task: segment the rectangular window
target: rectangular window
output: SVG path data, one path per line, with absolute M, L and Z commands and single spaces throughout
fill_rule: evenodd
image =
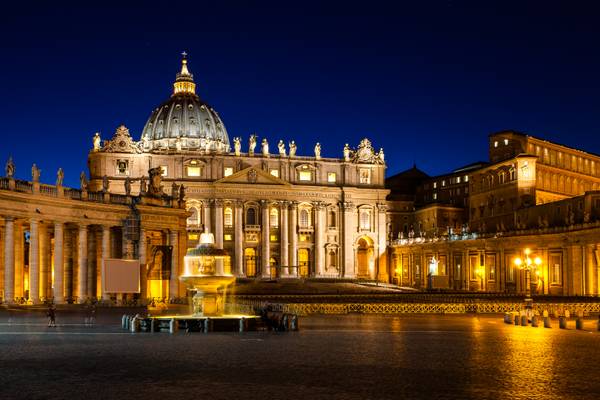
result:
M 200 167 L 198 166 L 187 166 L 186 170 L 187 172 L 187 176 L 190 177 L 199 177 L 200 175 Z
M 493 281 L 495 278 L 496 267 L 495 264 L 495 255 L 493 254 L 488 254 L 490 255 L 486 255 L 486 262 L 485 266 L 488 271 L 488 279 Z
M 227 241 L 232 241 L 233 239 L 232 235 L 230 234 L 225 234 L 224 236 L 224 240 Z
M 469 278 L 472 280 L 477 280 L 478 278 L 479 264 L 479 256 L 477 255 L 470 255 L 469 258 Z
M 549 259 L 550 284 L 561 284 L 562 280 L 562 255 L 559 253 L 551 253 Z
M 224 177 L 227 177 L 233 175 L 233 167 L 225 167 L 224 170 Z
M 167 166 L 163 165 L 164 166 L 160 166 L 161 170 L 161 174 L 163 177 L 167 177 L 168 175 L 168 170 Z
M 337 179 L 337 174 L 334 172 L 329 172 L 327 175 L 327 181 L 330 183 L 335 183 Z
M 273 242 L 278 242 L 279 237 L 278 236 L 277 234 L 271 234 L 270 237 L 270 241 Z
M 280 174 L 279 176 L 279 170 L 277 169 L 270 169 L 270 174 L 275 177 L 279 178 Z
M 189 234 L 188 235 L 188 240 L 194 241 L 192 240 L 198 240 L 199 237 L 197 233 L 191 233 Z
M 464 182 L 468 182 L 469 181 L 469 177 L 470 176 L 466 175 L 464 177 Z
M 437 187 L 437 182 L 433 182 L 433 188 L 436 189 Z
M 306 170 L 304 171 L 300 171 L 299 174 L 299 180 L 302 181 L 312 181 L 312 172 L 310 171 L 306 171 Z
M 433 193 L 433 200 L 437 200 L 437 193 Z
M 363 184 L 370 184 L 371 180 L 371 170 L 367 168 L 363 168 L 359 171 L 360 177 L 359 175 L 360 183 Z
M 117 160 L 116 165 L 116 169 L 117 175 L 124 176 L 128 176 L 129 174 L 129 161 L 127 160 Z

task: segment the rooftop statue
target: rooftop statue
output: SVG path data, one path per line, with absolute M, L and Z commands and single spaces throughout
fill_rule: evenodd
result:
M 13 162 L 12 157 L 9 157 L 5 167 L 5 173 L 6 177 L 11 178 L 13 178 L 15 173 L 15 165 Z
M 93 138 L 93 151 L 100 151 L 101 147 L 101 138 L 99 132 L 96 132 Z
M 351 158 L 351 150 L 348 143 L 346 143 L 343 150 L 344 160 L 344 161 L 349 162 Z
M 239 137 L 235 137 L 234 140 L 234 151 L 236 156 L 240 156 L 241 152 L 241 138 Z
M 257 138 L 255 134 L 251 134 L 249 140 L 249 154 L 250 156 L 254 155 L 254 153 L 257 142 L 256 140 Z
M 281 157 L 285 157 L 286 155 L 286 150 L 285 145 L 283 141 L 284 140 L 279 140 L 278 145 L 278 147 L 279 153 Z
M 31 169 L 32 177 L 32 181 L 35 182 L 39 182 L 41 171 L 36 165 L 35 162 L 32 166 L 32 171 Z
M 62 168 L 59 168 L 57 172 L 56 186 L 62 186 L 63 184 L 64 177 L 64 173 Z
M 321 159 L 321 146 L 319 142 L 317 142 L 314 148 L 315 156 L 316 159 L 319 160 Z
M 290 157 L 294 157 L 296 155 L 297 147 L 293 139 L 289 144 L 289 155 Z
M 262 149 L 262 154 L 265 156 L 269 156 L 269 146 L 268 142 L 266 138 L 263 138 L 261 145 Z

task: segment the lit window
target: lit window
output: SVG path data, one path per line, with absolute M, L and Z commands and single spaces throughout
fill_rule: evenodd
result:
M 460 176 L 456 178 L 456 183 L 461 183 L 461 177 Z
M 233 173 L 233 167 L 225 167 L 224 170 L 224 177 L 227 177 L 232 175 Z
M 334 172 L 329 172 L 327 175 L 327 181 L 330 183 L 335 183 L 337 179 L 337 174 Z
M 308 170 L 303 170 L 299 172 L 299 180 L 302 181 L 312 181 L 312 172 Z
M 165 165 L 161 166 L 160 165 L 161 170 L 161 174 L 163 177 L 167 177 L 168 175 L 168 170 L 167 166 L 163 166 Z
M 196 233 L 192 233 L 188 234 L 188 240 L 198 240 L 198 234 Z
M 494 143 L 494 147 L 498 147 L 498 141 L 495 141 Z
M 364 169 L 360 169 L 360 183 L 363 184 L 370 184 L 370 176 L 371 170 L 366 168 L 362 168 Z
M 233 212 L 231 208 L 230 207 L 226 207 L 224 210 L 224 225 L 227 227 L 232 227 L 233 225 Z
M 504 139 L 504 145 L 508 145 L 509 141 L 508 139 Z
M 469 181 L 469 177 L 470 176 L 466 175 L 464 177 L 464 182 L 468 182 Z
M 189 177 L 199 177 L 200 175 L 200 167 L 198 166 L 190 166 L 192 165 L 186 167 L 188 168 L 186 169 L 188 178 Z
M 227 241 L 232 241 L 233 239 L 232 235 L 230 234 L 225 234 L 224 236 L 224 240 Z
M 278 235 L 276 234 L 271 234 L 270 237 L 270 241 L 273 242 L 278 242 Z
M 437 182 L 433 182 L 433 188 L 436 189 L 437 187 Z
M 361 230 L 370 230 L 371 214 L 370 210 L 362 210 L 360 211 L 359 220 L 359 225 Z
M 301 209 L 299 214 L 299 226 L 305 228 L 309 227 L 310 225 L 310 217 L 309 213 L 307 209 Z
M 302 242 L 309 242 L 310 240 L 310 235 L 299 235 L 299 241 Z
M 278 209 L 276 208 L 271 208 L 270 213 L 270 226 L 274 228 L 277 228 L 279 225 L 279 216 Z
M 437 200 L 437 193 L 433 193 L 433 199 L 436 200 Z
M 271 175 L 275 177 L 279 177 L 279 170 L 277 169 L 271 169 L 270 172 Z
M 446 181 L 444 180 L 442 180 L 442 187 L 445 187 L 446 183 Z

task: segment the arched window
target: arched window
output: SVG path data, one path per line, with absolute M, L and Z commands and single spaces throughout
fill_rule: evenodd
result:
M 371 229 L 371 214 L 370 210 L 365 209 L 360 211 L 359 218 L 359 223 L 360 229 L 367 230 Z
M 329 260 L 328 261 L 328 267 L 333 269 L 337 269 L 337 256 L 336 251 L 332 249 L 332 250 L 329 251 L 328 256 Z
M 230 208 L 232 207 L 226 207 L 224 210 L 224 223 L 225 227 L 232 227 L 233 225 L 233 210 Z
M 334 210 L 330 210 L 328 214 L 328 227 L 333 228 L 337 227 L 336 226 L 336 213 Z
M 187 221 L 187 225 L 192 226 L 196 226 L 200 225 L 200 214 L 197 207 L 191 207 L 188 211 L 192 213 L 188 218 Z
M 299 221 L 299 226 L 305 228 L 310 227 L 310 218 L 309 211 L 306 209 L 302 209 L 300 210 Z
M 279 225 L 279 213 L 277 208 L 274 207 L 270 209 L 270 227 L 277 228 Z
M 248 208 L 246 212 L 246 225 L 256 225 L 256 212 L 255 208 Z

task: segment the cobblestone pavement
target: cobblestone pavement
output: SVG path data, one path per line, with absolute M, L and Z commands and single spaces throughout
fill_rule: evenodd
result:
M 301 332 L 287 333 L 258 332 L 241 334 L 128 333 L 119 329 L 119 316 L 100 312 L 95 327 L 84 326 L 82 315 L 58 315 L 56 328 L 48 328 L 42 314 L 0 314 L 0 399 L 145 399 L 168 398 L 237 399 L 447 399 L 463 398 L 526 399 L 596 399 L 599 392 L 600 335 L 593 320 L 586 323 L 586 331 L 575 331 L 573 321 L 569 330 L 559 330 L 557 320 L 552 329 L 513 326 L 504 324 L 501 316 L 332 316 L 317 316 L 301 318 Z

